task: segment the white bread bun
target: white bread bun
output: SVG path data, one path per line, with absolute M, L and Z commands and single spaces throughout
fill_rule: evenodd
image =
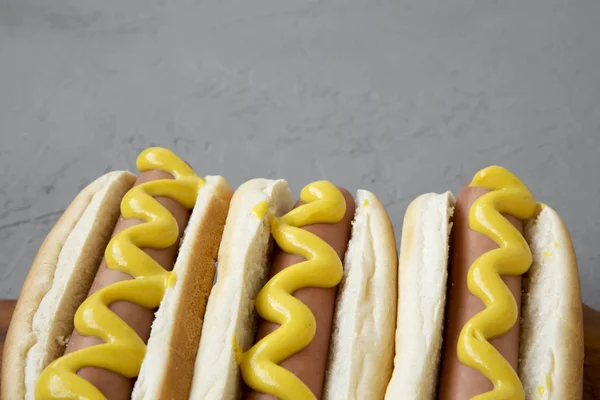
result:
M 82 190 L 63 213 L 43 242 L 31 266 L 18 300 L 7 335 L 4 351 L 2 371 L 1 399 L 34 399 L 34 389 L 40 373 L 47 365 L 64 352 L 67 340 L 73 329 L 73 320 L 76 310 L 87 295 L 120 212 L 119 207 L 121 199 L 132 186 L 136 178 L 132 173 L 116 171 L 102 176 Z
M 201 334 L 207 301 L 213 282 L 215 270 L 215 263 L 233 191 L 221 176 L 206 176 L 206 185 L 199 191 L 195 205 L 185 230 L 173 270 L 176 276 L 175 286 L 167 288 L 155 316 L 147 346 L 147 351 L 132 393 L 132 399 L 139 400 L 172 399 L 187 399 L 191 386 L 194 373 L 194 362 Z
M 524 235 L 532 251 L 533 261 L 529 271 L 524 276 L 520 326 L 519 374 L 527 399 L 581 399 L 584 355 L 581 294 L 575 255 L 569 235 L 557 213 L 545 205 L 538 215 L 526 222 Z M 448 193 L 443 195 L 427 194 L 416 199 L 407 210 L 403 227 L 399 271 L 399 299 L 395 362 L 393 376 L 386 393 L 386 399 L 435 399 L 437 383 L 437 373 L 440 356 L 446 290 L 448 246 L 453 202 L 452 196 Z M 437 206 L 427 207 L 426 201 L 436 202 Z
M 344 261 L 344 274 L 339 287 L 329 353 L 329 361 L 326 374 L 323 399 L 357 399 L 382 399 L 393 368 L 395 317 L 397 297 L 397 280 L 398 262 L 395 239 L 392 224 L 383 206 L 375 195 L 367 191 L 359 190 L 356 199 L 357 206 L 351 235 Z
M 385 399 L 433 399 L 435 394 L 441 347 L 446 293 L 447 270 L 450 232 L 455 200 L 450 191 L 442 194 L 431 193 L 422 195 L 412 202 L 405 213 L 401 242 L 399 267 L 397 325 L 395 343 L 396 349 L 393 374 L 385 395 Z
M 563 400 L 582 399 L 583 359 L 584 355 L 583 336 L 582 307 L 579 278 L 575 255 L 569 234 L 557 213 L 548 206 L 544 206 L 537 217 L 527 222 L 525 226 L 525 235 L 533 255 L 533 263 L 523 281 L 524 294 L 522 300 L 519 374 L 525 390 L 526 398 L 537 399 Z
M 89 291 L 120 213 L 120 204 L 124 195 L 134 184 L 136 176 L 128 172 L 111 172 L 98 179 L 80 192 L 49 233 L 36 256 L 21 292 L 10 326 L 4 351 L 2 382 L 2 399 L 33 399 L 38 377 L 45 367 L 63 354 L 69 336 L 73 330 L 73 320 L 75 313 Z M 167 289 L 155 321 L 142 370 L 149 363 L 153 364 L 149 388 L 143 385 L 148 379 L 138 379 L 136 386 L 139 392 L 153 390 L 148 398 L 183 398 L 187 396 L 191 383 L 193 364 L 201 330 L 203 312 L 214 275 L 214 264 L 232 192 L 222 177 L 207 177 L 205 186 L 201 189 L 182 241 L 177 261 L 174 268 L 177 278 L 175 285 Z
M 217 281 L 209 297 L 203 330 L 195 364 L 194 377 L 190 399 L 235 399 L 241 396 L 241 382 L 239 370 L 235 357 L 233 345 L 234 339 L 242 349 L 250 348 L 254 339 L 257 317 L 254 309 L 254 299 L 267 280 L 270 266 L 269 259 L 272 243 L 268 215 L 260 216 L 253 213 L 253 208 L 263 202 L 268 202 L 268 211 L 278 217 L 288 212 L 293 206 L 293 198 L 286 181 L 279 180 L 254 179 L 243 184 L 236 191 L 233 197 L 219 252 Z

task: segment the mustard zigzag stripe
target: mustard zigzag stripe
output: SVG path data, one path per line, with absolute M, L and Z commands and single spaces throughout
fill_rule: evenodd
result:
M 167 288 L 175 283 L 174 272 L 169 272 L 143 251 L 140 247 L 165 248 L 172 246 L 178 239 L 178 225 L 172 214 L 153 197 L 164 196 L 174 199 L 190 210 L 194 207 L 199 190 L 205 183 L 187 164 L 170 151 L 162 148 L 149 148 L 140 154 L 136 164 L 141 172 L 156 169 L 171 173 L 176 178 L 145 182 L 131 189 L 124 197 L 121 203 L 121 213 L 124 218 L 136 218 L 147 222 L 124 229 L 113 237 L 106 248 L 105 257 L 108 267 L 132 275 L 135 279 L 118 282 L 97 291 L 82 303 L 75 315 L 75 328 L 81 335 L 98 337 L 106 343 L 76 351 L 60 357 L 48 366 L 41 374 L 36 387 L 36 399 L 105 399 L 102 393 L 90 383 L 76 374 L 80 368 L 93 366 L 108 369 L 129 378 L 137 377 L 147 347 L 134 330 L 108 308 L 112 302 L 124 300 L 139 304 L 150 309 L 158 307 Z
M 480 197 L 470 209 L 469 222 L 471 229 L 488 237 L 496 242 L 499 248 L 481 255 L 471 266 L 468 272 L 468 287 L 470 292 L 484 302 L 486 308 L 471 318 L 462 329 L 458 343 L 458 355 L 460 362 L 479 371 L 493 383 L 495 389 L 472 398 L 477 400 L 524 399 L 523 387 L 516 373 L 504 357 L 489 343 L 488 339 L 501 335 L 509 331 L 517 321 L 518 311 L 516 301 L 500 275 L 522 275 L 528 270 L 532 262 L 532 256 L 526 240 L 519 232 L 501 213 L 509 214 L 523 220 L 530 218 L 534 215 L 537 205 L 527 187 L 515 176 L 506 169 L 495 166 L 479 171 L 471 183 L 472 187 L 484 188 L 491 191 Z
M 276 330 L 262 339 L 244 354 L 238 356 L 243 377 L 247 384 L 255 390 L 275 396 L 283 400 L 298 399 L 316 399 L 309 388 L 292 373 L 277 364 L 306 347 L 313 340 L 316 329 L 315 318 L 311 311 L 304 303 L 292 296 L 294 292 L 304 287 L 317 287 L 328 288 L 336 286 L 341 280 L 343 272 L 342 262 L 333 248 L 319 237 L 298 227 L 318 223 L 336 223 L 342 220 L 346 209 L 345 199 L 340 191 L 328 181 L 319 181 L 308 185 L 302 190 L 300 198 L 305 204 L 291 211 L 280 219 L 270 216 L 271 232 L 277 244 L 284 252 L 302 255 L 307 260 L 286 268 L 270 279 L 259 293 L 256 300 L 256 308 L 262 318 L 280 325 Z

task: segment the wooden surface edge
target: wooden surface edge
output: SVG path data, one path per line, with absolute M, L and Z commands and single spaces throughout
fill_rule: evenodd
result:
M 584 400 L 600 399 L 600 312 L 599 312 L 585 305 L 583 307 L 584 335 L 585 351 L 584 370 Z
M 0 374 L 4 373 L 1 370 L 4 344 L 6 337 L 7 332 L 16 302 L 16 300 L 0 300 Z
M 589 400 L 600 399 L 600 312 L 599 312 L 585 305 L 583 307 L 584 331 L 585 352 L 584 371 L 584 400 Z M 0 300 L 0 366 L 2 362 L 3 347 L 7 331 L 16 302 L 15 300 Z

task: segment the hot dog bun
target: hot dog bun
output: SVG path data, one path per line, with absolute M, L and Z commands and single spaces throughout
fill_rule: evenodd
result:
M 427 193 L 414 200 L 405 213 L 399 261 L 392 223 L 381 203 L 373 193 L 360 189 L 355 197 L 326 180 L 307 184 L 296 204 L 285 180 L 255 179 L 242 184 L 234 194 L 222 177 L 199 178 L 186 163 L 165 149 L 152 148 L 142 153 L 143 171 L 138 177 L 124 171 L 106 174 L 81 191 L 45 239 L 27 277 L 10 326 L 4 352 L 1 397 L 5 399 L 62 399 L 73 379 L 81 383 L 75 395 L 93 399 L 273 399 L 397 399 L 470 398 L 491 388 L 492 380 L 459 358 L 465 338 L 457 336 L 484 308 L 482 297 L 474 293 L 470 266 L 483 263 L 487 269 L 474 279 L 485 286 L 494 295 L 505 288 L 510 297 L 487 300 L 485 307 L 496 304 L 494 320 L 466 339 L 507 345 L 482 354 L 502 353 L 516 371 L 493 382 L 523 385 L 516 398 L 577 399 L 582 396 L 583 337 L 580 287 L 574 251 L 568 232 L 555 210 L 538 204 L 518 178 L 498 166 L 482 170 L 461 195 Z M 115 296 L 98 303 L 118 318 L 112 324 L 85 313 L 86 318 L 106 330 L 105 347 L 86 352 L 97 345 L 75 346 L 82 337 L 100 341 L 99 337 L 80 332 L 82 310 L 97 312 L 84 304 L 106 289 Z M 138 357 L 131 369 L 119 370 L 125 351 Z M 116 237 L 136 226 L 126 249 Z M 96 287 L 98 279 L 108 272 L 125 274 Z M 131 331 L 135 343 L 110 339 Z M 61 360 L 73 360 L 77 363 L 56 372 Z M 121 316 L 112 306 L 135 306 Z M 532 265 L 515 273 L 511 266 L 529 264 L 531 250 Z M 489 370 L 505 366 L 495 358 Z M 475 307 L 464 307 L 459 299 L 468 299 Z M 123 270 L 115 259 L 125 258 Z M 477 231 L 477 221 L 488 231 Z
M 401 240 L 398 283 L 398 296 L 397 325 L 395 337 L 395 351 L 393 375 L 386 391 L 385 399 L 434 399 L 440 358 L 445 303 L 449 246 L 455 200 L 450 191 L 442 194 L 429 193 L 420 196 L 409 205 L 404 217 Z
M 524 291 L 521 324 L 519 377 L 521 377 L 527 398 L 558 399 L 582 399 L 583 356 L 583 325 L 581 292 L 576 259 L 569 233 L 559 215 L 550 207 L 544 206 L 536 217 L 526 222 L 525 235 L 533 255 L 533 264 L 524 278 L 523 287 Z
M 273 245 L 268 218 L 268 213 L 278 216 L 285 214 L 293 207 L 293 198 L 286 181 L 280 180 L 255 179 L 242 184 L 236 191 L 232 199 L 219 253 L 217 281 L 209 297 L 201 340 L 195 364 L 193 385 L 190 399 L 237 399 L 241 392 L 241 385 L 239 369 L 235 358 L 234 341 L 242 348 L 248 348 L 252 343 L 255 334 L 257 318 L 254 308 L 254 299 L 267 280 L 269 269 L 269 258 Z
M 119 214 L 119 206 L 121 199 L 134 183 L 136 177 L 128 172 L 111 172 L 95 180 L 79 193 L 56 223 L 42 244 L 26 278 L 10 324 L 5 344 L 2 371 L 2 399 L 33 398 L 33 391 L 41 370 L 64 351 L 65 343 L 73 329 L 73 316 L 87 294 Z
M 132 187 L 137 177 L 127 172 L 112 172 L 93 182 L 78 195 L 53 228 L 42 245 L 26 279 L 11 322 L 4 351 L 1 397 L 5 399 L 34 399 L 39 376 L 47 366 L 62 356 L 73 327 L 74 316 L 89 291 L 120 213 L 121 200 Z M 130 397 L 137 399 L 187 398 L 191 387 L 195 357 L 199 342 L 206 302 L 213 282 L 216 258 L 232 193 L 231 188 L 221 176 L 207 176 L 188 207 L 193 209 L 181 241 L 177 243 L 178 255 L 158 308 L 134 390 Z M 148 149 L 153 153 L 148 157 L 177 157 L 165 149 Z M 171 226 L 160 225 L 157 235 Z M 161 191 L 162 184 L 157 180 L 153 187 Z M 156 207 L 147 214 L 156 219 Z M 128 398 L 130 393 L 118 393 Z M 168 209 L 161 208 L 163 214 Z
M 393 226 L 382 204 L 374 194 L 365 190 L 358 190 L 356 198 L 356 209 L 350 241 L 344 260 L 344 275 L 339 286 L 329 356 L 323 399 L 382 399 L 393 368 L 395 313 L 397 301 L 397 282 L 398 262 Z
M 193 377 L 195 356 L 199 345 L 207 301 L 214 280 L 215 268 L 214 264 L 221 240 L 232 192 L 226 181 L 221 176 L 206 176 L 206 185 L 200 190 L 180 247 L 178 257 L 173 269 L 177 277 L 175 285 L 167 289 L 152 325 L 152 332 L 148 341 L 146 355 L 132 393 L 132 399 L 137 400 L 172 399 L 185 399 L 190 391 Z
M 580 399 L 582 395 L 583 343 L 581 296 L 575 255 L 569 235 L 558 214 L 548 206 L 544 206 L 539 213 L 525 223 L 524 236 L 533 254 L 533 263 L 524 278 L 520 325 L 519 377 L 525 390 L 525 398 L 562 399 Z M 402 237 L 398 289 L 399 293 L 398 324 L 396 332 L 396 352 L 393 375 L 386 393 L 386 399 L 406 398 L 423 399 L 435 399 L 443 328 L 448 258 L 454 199 L 450 193 L 439 194 L 431 193 L 419 197 L 410 204 L 405 215 Z
M 355 209 L 351 210 L 353 217 L 351 236 L 343 259 L 344 275 L 338 289 L 326 371 L 323 398 L 382 398 L 392 370 L 396 304 L 397 254 L 392 224 L 384 208 L 375 195 L 361 189 L 357 194 Z M 202 337 L 196 361 L 194 381 L 190 399 L 218 398 L 227 399 L 239 399 L 243 389 L 234 349 L 239 346 L 239 352 L 248 350 L 254 341 L 257 329 L 257 318 L 253 301 L 266 282 L 271 266 L 270 253 L 273 241 L 268 214 L 280 217 L 292 209 L 293 201 L 286 182 L 257 179 L 244 184 L 234 193 L 220 249 L 217 280 L 209 298 Z M 269 207 L 260 212 L 260 203 L 268 202 Z

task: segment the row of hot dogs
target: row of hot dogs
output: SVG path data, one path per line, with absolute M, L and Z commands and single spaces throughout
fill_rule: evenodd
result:
M 582 393 L 583 343 L 581 300 L 577 267 L 569 235 L 558 215 L 549 207 L 537 202 L 526 186 L 508 170 L 494 166 L 480 170 L 455 199 L 450 192 L 420 195 L 407 209 L 402 228 L 399 260 L 392 224 L 377 196 L 361 189 L 355 196 L 325 180 L 306 185 L 295 204 L 285 180 L 254 179 L 233 191 L 221 176 L 199 177 L 190 166 L 169 150 L 151 147 L 140 154 L 137 163 L 140 175 L 113 171 L 96 180 L 78 194 L 45 239 L 25 281 L 9 330 L 3 357 L 1 392 L 3 399 L 275 399 L 581 399 Z

